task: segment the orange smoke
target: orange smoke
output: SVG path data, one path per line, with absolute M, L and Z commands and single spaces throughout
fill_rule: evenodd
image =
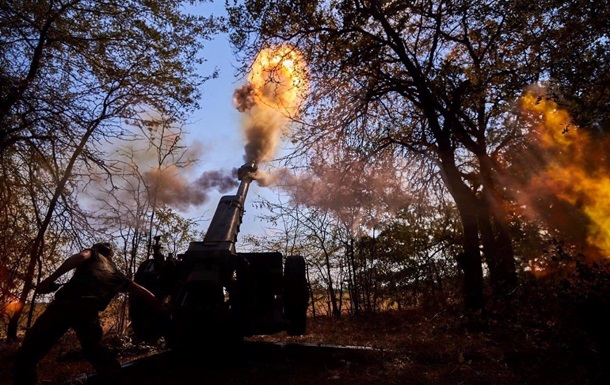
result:
M 243 122 L 244 133 L 246 141 L 245 150 L 245 160 L 258 163 L 272 160 L 280 141 L 282 130 L 286 128 L 290 120 L 297 117 L 301 101 L 307 90 L 307 84 L 304 61 L 302 56 L 293 46 L 283 45 L 282 46 L 264 49 L 259 53 L 253 64 L 248 79 L 248 84 L 241 88 L 236 90 L 234 94 L 234 102 L 238 110 L 244 113 Z
M 557 197 L 568 203 L 585 214 L 588 220 L 586 240 L 588 248 L 584 251 L 593 259 L 610 258 L 610 172 L 606 151 L 605 140 L 598 138 L 593 139 L 591 135 L 573 124 L 569 115 L 566 111 L 559 108 L 555 102 L 528 92 L 521 100 L 522 111 L 529 115 L 534 124 L 536 138 L 546 156 L 546 165 L 542 173 L 535 178 L 533 186 L 541 186 L 550 191 Z

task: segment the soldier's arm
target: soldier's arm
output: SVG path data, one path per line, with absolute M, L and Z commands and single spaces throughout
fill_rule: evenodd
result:
M 157 298 L 154 294 L 144 287 L 130 280 L 127 285 L 126 290 L 129 294 L 129 295 L 134 296 L 143 301 L 154 309 L 158 312 L 164 312 L 166 309 L 162 301 Z
M 41 281 L 37 287 L 37 291 L 42 294 L 51 292 L 51 284 L 65 273 L 78 267 L 85 261 L 91 257 L 91 252 L 88 250 L 84 250 L 80 252 L 73 255 L 67 259 L 51 274 L 48 277 Z

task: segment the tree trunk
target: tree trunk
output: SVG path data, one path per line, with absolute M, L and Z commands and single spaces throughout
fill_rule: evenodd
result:
M 479 246 L 479 230 L 477 222 L 477 200 L 474 193 L 464 181 L 456 162 L 455 155 L 456 150 L 452 141 L 452 136 L 455 128 L 454 124 L 458 121 L 456 115 L 451 113 L 444 117 L 442 126 L 437 113 L 437 106 L 441 105 L 423 80 L 418 86 L 423 110 L 437 144 L 437 154 L 440 160 L 441 175 L 446 186 L 453 198 L 459 213 L 463 229 L 463 251 L 457 259 L 459 265 L 464 274 L 463 281 L 463 287 L 464 307 L 467 312 L 482 310 L 484 306 L 482 261 Z M 426 77 L 414 70 L 413 74 L 417 75 L 416 79 L 422 79 Z
M 480 231 L 483 248 L 483 254 L 489 271 L 490 283 L 493 288 L 499 280 L 500 270 L 496 253 L 496 244 L 492 226 L 490 219 L 490 213 L 484 200 L 482 200 L 477 210 L 478 224 Z
M 314 292 L 311 285 L 311 281 L 309 271 L 309 267 L 310 266 L 306 265 L 306 269 L 307 283 L 309 291 L 311 307 L 312 311 L 312 317 L 316 317 L 316 305 L 315 301 Z
M 352 314 L 356 315 L 360 313 L 360 309 L 359 290 L 358 288 L 359 284 L 357 277 L 357 268 L 355 258 L 354 240 L 352 238 L 347 248 L 348 260 L 349 287 L 350 299 L 352 306 Z
M 485 201 L 482 201 L 478 211 L 478 217 L 485 259 L 489 270 L 490 285 L 496 298 L 500 298 L 506 295 L 516 287 L 517 283 L 517 278 L 511 238 L 506 229 L 506 226 L 496 224 L 493 213 L 491 213 Z
M 483 309 L 484 305 L 482 260 L 479 248 L 479 229 L 477 221 L 477 201 L 474 195 L 461 179 L 459 171 L 455 165 L 451 156 L 443 162 L 443 177 L 448 188 L 455 201 L 460 217 L 463 228 L 463 251 L 456 260 L 464 274 L 463 281 L 463 286 L 464 306 L 467 311 L 474 311 Z
M 483 276 L 478 238 L 478 228 L 475 214 L 461 214 L 464 234 L 464 252 L 456 259 L 464 274 L 463 290 L 464 300 L 464 306 L 467 311 L 474 311 L 483 309 L 484 305 L 483 286 Z
M 506 213 L 501 204 L 502 200 L 493 176 L 493 162 L 485 152 L 481 151 L 478 157 L 484 186 L 480 207 L 481 211 L 480 223 L 482 235 L 484 239 L 485 255 L 487 263 L 490 269 L 490 278 L 495 297 L 499 298 L 505 296 L 516 288 L 518 282 L 511 237 L 506 220 Z
M 331 307 L 331 312 L 334 317 L 340 317 L 340 313 L 337 302 L 336 294 L 334 290 L 331 272 L 330 261 L 329 256 L 326 252 L 325 257 L 325 262 L 328 279 L 328 291 Z

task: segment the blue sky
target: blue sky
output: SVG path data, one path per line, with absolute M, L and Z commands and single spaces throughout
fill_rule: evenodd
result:
M 189 174 L 197 175 L 208 170 L 221 170 L 229 172 L 243 164 L 244 144 L 240 122 L 240 113 L 234 108 L 232 99 L 234 90 L 244 84 L 244 79 L 238 79 L 235 75 L 237 63 L 233 56 L 229 40 L 227 35 L 218 35 L 214 40 L 206 42 L 202 55 L 207 61 L 201 68 L 202 74 L 210 74 L 216 67 L 219 71 L 219 77 L 206 82 L 202 89 L 202 97 L 200 101 L 200 108 L 191 118 L 190 122 L 186 127 L 188 134 L 185 139 L 185 144 L 201 142 L 203 149 L 196 169 Z M 262 194 L 270 198 L 274 195 L 269 188 L 262 188 L 253 182 L 249 191 L 246 202 L 246 211 L 240 233 L 240 239 L 243 235 L 260 233 L 265 225 L 255 218 L 258 212 L 251 204 Z M 202 226 L 206 229 L 221 196 L 235 193 L 231 191 L 223 194 L 213 190 L 209 194 L 210 198 L 207 204 L 192 208 L 185 214 L 192 217 L 203 216 L 206 221 Z M 212 13 L 216 16 L 225 15 L 224 1 L 216 1 L 214 3 L 200 4 L 186 7 L 189 12 L 208 16 Z

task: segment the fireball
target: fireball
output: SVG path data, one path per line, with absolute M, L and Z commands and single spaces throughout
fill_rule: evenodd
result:
M 246 141 L 245 150 L 245 161 L 258 163 L 272 160 L 279 145 L 282 132 L 288 129 L 290 121 L 297 118 L 301 103 L 308 89 L 308 85 L 305 62 L 302 56 L 294 47 L 287 45 L 263 49 L 256 57 L 248 77 L 248 83 L 234 92 L 234 102 L 237 109 L 244 114 L 242 122 L 243 130 Z
M 587 231 L 587 252 L 592 259 L 610 258 L 610 175 L 603 159 L 602 151 L 604 146 L 600 144 L 603 138 L 596 138 L 595 142 L 587 132 L 574 125 L 567 111 L 563 110 L 554 102 L 528 92 L 521 100 L 522 110 L 535 116 L 535 132 L 538 142 L 547 155 L 547 164 L 545 170 L 538 177 L 538 181 L 560 198 L 583 212 L 589 220 Z
M 291 117 L 297 113 L 299 105 L 308 87 L 306 77 L 304 61 L 303 57 L 294 47 L 287 45 L 263 49 L 257 56 L 254 62 L 248 79 L 253 89 L 254 96 L 263 104 Z

